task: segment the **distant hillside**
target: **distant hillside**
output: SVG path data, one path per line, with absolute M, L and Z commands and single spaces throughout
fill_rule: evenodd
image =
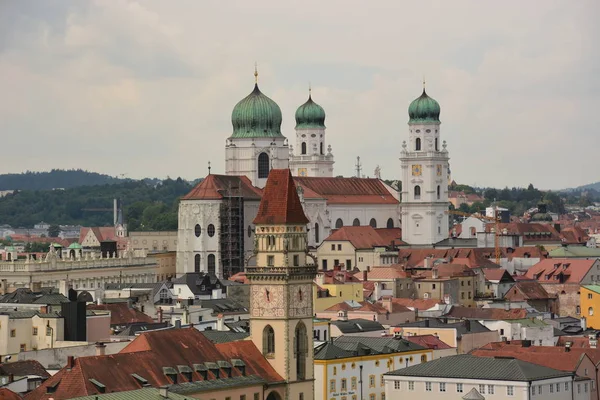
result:
M 577 191 L 586 190 L 594 190 L 600 192 L 600 182 L 595 182 L 597 183 L 592 183 L 585 185 L 580 186 L 572 189 L 566 189 L 569 190 Z
M 49 172 L 28 172 L 17 174 L 4 174 L 0 175 L 0 190 L 48 190 L 61 188 L 66 189 L 83 186 L 103 185 L 121 183 L 129 180 L 127 179 L 120 179 L 107 175 L 81 170 L 66 170 L 54 169 Z

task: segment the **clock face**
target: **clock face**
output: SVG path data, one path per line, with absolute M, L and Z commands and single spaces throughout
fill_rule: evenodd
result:
M 290 312 L 291 316 L 302 317 L 307 317 L 312 315 L 312 284 L 304 284 L 290 288 L 291 292 L 291 297 L 293 300 L 290 307 Z
M 298 176 L 305 177 L 303 176 L 307 176 L 307 169 L 305 168 L 299 168 L 298 171 Z
M 437 175 L 438 176 L 442 176 L 442 165 L 438 164 L 436 167 Z
M 419 164 L 415 165 L 412 165 L 412 175 L 415 176 L 421 176 L 422 172 L 422 170 L 421 165 L 417 165 Z
M 265 316 L 268 317 L 280 317 L 284 315 L 284 298 L 283 287 L 279 285 L 269 286 L 271 285 L 257 285 L 252 287 L 251 298 L 251 315 L 257 317 Z

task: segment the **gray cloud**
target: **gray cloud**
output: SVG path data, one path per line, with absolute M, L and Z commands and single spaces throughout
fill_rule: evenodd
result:
M 223 171 L 224 143 L 231 131 L 230 115 L 233 105 L 252 90 L 254 60 L 259 62 L 261 90 L 278 102 L 284 113 L 283 133 L 293 139 L 294 111 L 306 99 L 308 81 L 312 82 L 314 99 L 327 110 L 328 139 L 336 157 L 336 174 L 351 175 L 356 155 L 360 155 L 368 174 L 379 164 L 385 178 L 399 177 L 399 147 L 407 135 L 407 106 L 420 92 L 422 75 L 426 75 L 428 92 L 442 104 L 442 134 L 450 150 L 453 178 L 464 183 L 496 186 L 533 184 L 545 188 L 559 188 L 600 180 L 594 162 L 600 142 L 594 116 L 600 105 L 600 59 L 597 48 L 600 29 L 593 19 L 600 10 L 600 3 L 593 0 L 528 2 L 432 1 L 421 2 L 297 1 L 227 1 L 46 1 L 20 0 L 0 2 L 0 125 L 4 149 L 15 149 L 3 154 L 0 172 L 79 167 L 112 174 L 126 173 L 133 177 L 170 175 L 191 178 L 206 175 L 206 161 L 211 160 L 216 171 Z

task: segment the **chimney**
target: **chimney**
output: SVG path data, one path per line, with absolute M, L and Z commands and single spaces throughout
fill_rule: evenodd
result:
M 429 261 L 429 257 L 425 257 L 424 262 L 424 267 L 425 269 L 429 269 L 429 265 L 430 265 Z
M 347 312 L 346 310 L 341 310 L 338 314 L 338 320 L 341 321 L 348 321 L 348 317 Z
M 59 293 L 68 298 L 69 296 L 69 287 L 68 280 L 64 279 L 59 282 Z
M 71 356 L 71 355 L 67 357 L 67 364 L 66 366 L 68 370 L 71 370 L 73 368 L 74 364 L 74 356 Z
M 439 272 L 437 268 L 432 268 L 432 278 L 434 279 L 438 279 L 438 274 Z
M 158 322 L 161 323 L 163 322 L 163 312 L 162 308 L 158 308 L 158 312 L 157 310 L 158 316 Z
M 103 301 L 101 297 L 99 297 L 101 296 L 97 297 L 96 301 L 97 305 L 102 305 L 103 303 Z
M 179 319 L 178 318 L 175 322 L 175 328 L 177 329 L 181 328 L 181 320 Z
M 14 381 L 14 374 L 10 373 L 8 377 L 8 383 L 13 383 Z
M 222 313 L 219 313 L 217 317 L 217 331 L 223 331 L 225 330 L 224 321 L 224 317 Z
M 169 398 L 169 393 L 168 386 L 162 386 L 158 388 L 158 392 L 160 397 L 167 399 Z
M 392 313 L 392 297 L 390 296 L 383 296 L 381 301 L 382 305 L 388 312 Z M 377 283 L 376 284 L 377 286 Z
M 369 281 L 368 280 L 368 271 L 364 270 L 363 273 L 363 282 Z
M 96 356 L 104 356 L 105 354 L 106 346 L 105 344 L 101 342 L 98 342 L 95 344 Z
M 324 283 L 324 273 L 317 273 L 316 278 L 316 283 L 318 286 L 322 286 Z

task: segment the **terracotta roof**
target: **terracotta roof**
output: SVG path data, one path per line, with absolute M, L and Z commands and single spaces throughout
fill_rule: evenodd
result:
M 305 189 L 304 195 L 305 199 L 310 197 L 306 189 L 310 189 L 319 198 L 325 198 L 328 204 L 399 204 L 399 202 L 391 193 L 383 182 L 378 179 L 368 178 L 351 178 L 305 177 L 294 177 L 294 181 Z
M 565 347 L 555 346 L 537 346 L 523 347 L 523 341 L 510 341 L 506 342 L 495 342 L 489 343 L 481 347 L 480 350 L 493 351 L 511 351 L 519 353 L 541 354 L 548 358 L 553 358 L 559 360 L 561 360 L 563 356 L 570 354 L 575 354 L 578 356 L 585 354 L 597 365 L 600 361 L 600 349 L 588 348 L 583 348 L 571 347 L 568 352 Z
M 568 341 L 571 343 L 571 348 L 590 348 L 590 341 L 589 337 L 564 336 L 559 336 L 556 346 L 559 347 L 564 347 Z
M 506 281 L 514 281 L 514 280 L 510 274 L 503 268 L 484 268 L 482 270 L 487 281 L 500 281 L 504 279 Z
M 248 283 L 248 280 L 245 272 L 239 272 L 227 279 L 230 281 L 246 284 Z
M 385 314 L 389 311 L 380 304 L 382 303 L 372 303 L 365 301 L 361 302 L 353 302 L 357 304 L 354 306 L 348 302 L 342 302 L 334 305 L 326 309 L 325 311 L 342 311 L 365 312 L 371 312 L 379 314 Z M 397 309 L 397 312 L 410 311 L 410 310 Z
M 471 352 L 472 355 L 480 357 L 510 357 L 535 364 L 544 366 L 563 371 L 568 371 L 575 372 L 582 359 L 586 355 L 578 354 L 577 352 L 561 353 L 559 357 L 549 357 L 548 354 L 554 352 L 542 353 L 537 353 L 526 351 L 527 348 L 518 347 L 513 350 L 507 349 L 477 349 Z
M 18 394 L 6 388 L 0 388 L 0 399 L 5 400 L 22 400 L 22 397 Z
M 528 279 L 534 279 L 542 283 L 580 283 L 596 262 L 598 262 L 597 259 L 588 260 L 586 259 L 545 259 L 529 268 L 525 275 Z
M 151 317 L 132 307 L 130 307 L 128 303 L 125 302 L 121 303 L 114 303 L 97 305 L 97 304 L 86 305 L 88 310 L 102 310 L 111 312 L 111 325 L 126 325 L 134 323 L 151 323 L 155 321 Z
M 416 273 L 412 275 L 413 279 L 433 279 L 433 270 L 437 271 L 438 277 L 437 279 L 464 277 L 475 276 L 475 272 L 467 266 L 463 264 L 458 264 L 454 263 L 450 264 L 443 263 L 439 263 L 434 266 L 431 270 L 423 270 Z
M 253 186 L 250 180 L 245 176 L 239 176 L 217 175 L 210 174 L 193 188 L 193 189 L 181 199 L 186 200 L 219 200 L 231 194 L 233 196 L 241 196 L 245 199 L 250 200 L 259 200 L 262 194 L 261 190 Z
M 506 230 L 508 234 L 519 235 L 523 236 L 523 242 L 540 242 L 555 241 L 560 242 L 561 240 L 560 235 L 554 227 L 548 224 L 534 223 L 524 223 L 512 222 L 510 223 L 500 223 L 499 226 L 500 232 Z M 491 232 L 492 229 L 495 229 L 495 223 L 488 223 L 486 226 L 486 232 Z
M 398 298 L 393 298 L 392 301 L 393 303 L 402 305 L 408 308 L 415 309 L 422 311 L 430 309 L 434 307 L 438 304 L 444 304 L 443 300 L 435 299 L 420 299 Z
M 459 319 L 463 318 L 467 319 L 486 320 L 504 320 L 523 319 L 527 317 L 527 311 L 524 309 L 515 309 L 507 310 L 495 308 L 477 308 L 453 306 L 451 309 L 444 317 L 454 318 Z
M 356 277 L 352 271 L 342 270 L 341 266 L 337 266 L 332 270 L 321 270 L 316 273 L 319 275 L 323 275 L 323 280 L 325 284 L 341 284 L 349 282 L 356 283 L 360 282 L 360 279 Z
M 387 240 L 391 237 L 396 235 L 390 235 L 389 232 L 385 232 L 383 237 L 377 230 L 367 224 L 366 226 L 344 226 L 336 230 L 324 240 L 324 243 L 328 241 L 348 241 L 357 249 L 371 249 L 375 247 L 381 247 L 391 245 L 391 240 Z M 396 242 L 398 245 L 400 241 L 399 237 Z M 397 228 L 397 234 L 400 234 L 400 230 Z
M 402 338 L 411 342 L 422 346 L 426 348 L 437 350 L 446 349 L 451 349 L 452 347 L 444 342 L 434 335 L 418 335 L 414 336 L 405 336 Z
M 490 267 L 499 267 L 491 260 L 494 256 L 494 248 L 465 248 L 443 249 L 421 248 L 401 248 L 399 251 L 399 257 L 398 262 L 405 265 L 409 268 L 423 266 L 424 259 L 428 257 L 435 259 L 452 259 L 454 263 L 466 264 L 469 268 Z
M 388 280 L 408 278 L 410 277 L 410 274 L 403 270 L 400 265 L 393 265 L 389 266 L 379 266 L 371 268 L 367 273 L 367 280 Z M 362 280 L 364 276 L 364 272 L 362 271 L 354 274 L 355 277 Z
M 85 238 L 91 229 L 99 242 L 107 240 L 116 240 L 118 239 L 115 233 L 115 227 L 82 227 L 80 231 L 79 243 L 82 243 Z
M 257 215 L 253 222 L 255 224 L 307 224 L 309 221 L 305 215 L 294 182 L 289 169 L 272 169 L 269 174 Z
M 26 399 L 46 399 L 53 398 L 57 400 L 99 394 L 99 390 L 92 379 L 104 385 L 106 393 L 121 392 L 139 389 L 141 384 L 132 374 L 137 374 L 148 382 L 148 386 L 157 387 L 173 384 L 162 368 L 169 367 L 175 370 L 178 383 L 187 382 L 187 378 L 177 370 L 180 365 L 191 369 L 192 382 L 205 381 L 195 369 L 194 364 L 223 361 L 232 362 L 232 358 L 239 359 L 245 364 L 246 376 L 258 376 L 270 383 L 280 382 L 284 379 L 277 373 L 252 342 L 240 341 L 233 343 L 214 344 L 199 331 L 194 328 L 146 332 L 137 337 L 118 354 L 103 356 L 80 357 L 75 359 L 71 368 L 65 367 L 47 380 L 39 387 L 27 395 Z M 232 376 L 236 377 L 241 375 L 237 368 L 232 368 Z M 55 393 L 47 393 L 48 386 L 55 386 Z M 207 378 L 212 381 L 217 381 L 210 371 Z M 226 382 L 228 378 L 221 378 Z
M 22 360 L 9 363 L 0 364 L 0 375 L 6 376 L 12 374 L 15 376 L 21 376 L 34 375 L 39 376 L 43 378 L 47 378 L 51 376 L 44 367 L 38 361 L 34 360 Z
M 519 281 L 515 283 L 505 295 L 505 299 L 513 301 L 542 300 L 550 299 L 555 297 L 555 295 L 549 295 L 548 293 L 540 283 L 536 281 Z
M 570 244 L 585 244 L 590 238 L 590 237 L 585 230 L 578 226 L 574 226 L 572 227 L 568 227 L 561 230 L 560 235 L 562 239 L 563 243 Z
M 402 234 L 401 228 L 376 228 L 375 230 L 379 235 L 383 241 L 390 245 L 393 241 L 397 245 L 405 243 L 401 240 Z

